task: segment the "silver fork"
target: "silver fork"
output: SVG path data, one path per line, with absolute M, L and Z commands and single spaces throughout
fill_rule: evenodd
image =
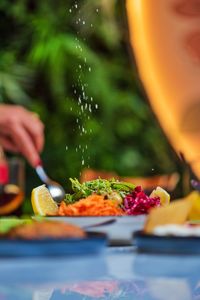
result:
M 42 182 L 45 183 L 53 199 L 58 203 L 60 203 L 65 197 L 65 192 L 63 187 L 58 183 L 49 178 L 45 171 L 41 162 L 40 162 L 36 165 L 35 169 L 37 174 Z

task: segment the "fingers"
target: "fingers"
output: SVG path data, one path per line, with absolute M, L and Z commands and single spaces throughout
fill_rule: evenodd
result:
M 44 126 L 43 124 L 37 116 L 34 115 L 36 114 L 29 113 L 31 114 L 27 116 L 26 114 L 25 118 L 22 121 L 24 127 L 27 131 L 35 146 L 37 151 L 40 152 L 42 151 L 44 144 Z
M 39 154 L 36 148 L 33 140 L 30 136 L 26 129 L 22 126 L 17 125 L 13 130 L 12 135 L 12 139 L 14 143 L 18 147 L 20 152 L 24 155 L 31 165 L 34 167 L 40 159 Z
M 40 119 L 34 114 L 28 111 L 21 106 L 11 105 L 0 105 L 0 142 L 5 149 L 16 152 L 17 151 L 21 152 L 26 158 L 32 166 L 35 166 L 40 159 L 38 154 L 42 151 L 44 144 L 44 126 Z
M 9 137 L 1 135 L 0 138 L 0 144 L 5 150 L 13 152 L 18 153 L 19 151 L 18 147 L 13 142 Z

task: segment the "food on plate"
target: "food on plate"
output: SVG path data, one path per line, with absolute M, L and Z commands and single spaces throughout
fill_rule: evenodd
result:
M 194 220 L 199 220 L 200 218 L 200 193 L 196 191 L 192 191 L 187 197 L 177 200 L 173 202 L 169 205 L 165 207 L 161 207 L 152 209 L 148 217 L 147 218 L 144 228 L 144 232 L 147 233 L 153 233 L 156 227 L 166 225 L 173 224 L 178 225 L 182 225 L 189 221 Z
M 171 225 L 158 226 L 153 230 L 153 234 L 159 236 L 179 236 L 184 237 L 193 236 L 200 237 L 200 226 L 198 225 L 192 225 L 188 224 L 180 225 L 173 225 L 173 224 Z
M 4 237 L 7 233 L 8 231 L 17 226 L 20 225 L 28 223 L 32 223 L 33 221 L 32 219 L 28 218 L 9 217 L 1 217 L 0 220 L 0 237 Z
M 147 233 L 152 233 L 152 232 L 156 226 L 160 225 L 173 224 L 184 224 L 187 219 L 189 212 L 191 208 L 192 204 L 190 201 L 180 200 L 181 201 L 176 201 L 172 202 L 169 206 L 165 207 L 161 207 L 157 209 L 152 209 L 148 217 L 145 225 L 144 230 Z
M 71 179 L 72 184 L 73 194 L 67 194 L 65 203 L 61 203 L 59 210 L 60 215 L 104 215 L 132 215 L 147 214 L 152 207 L 158 206 L 169 201 L 169 195 L 166 191 L 159 187 L 159 188 L 152 192 L 152 196 L 147 196 L 144 192 L 140 186 L 136 186 L 130 183 L 125 182 L 121 182 L 117 180 L 113 179 L 108 180 L 102 179 L 98 179 L 81 183 L 76 179 L 75 180 Z M 158 194 L 155 194 L 157 190 Z
M 170 197 L 168 193 L 160 187 L 158 187 L 152 192 L 150 196 L 146 195 L 140 186 L 135 186 L 133 183 L 121 182 L 115 179 L 108 180 L 99 178 L 99 179 L 89 181 L 81 183 L 76 179 L 71 179 L 73 193 L 69 194 L 66 194 L 66 198 L 59 206 L 55 203 L 47 189 L 43 186 L 34 189 L 32 193 L 32 203 L 35 214 L 44 215 L 77 216 L 109 216 L 134 215 L 147 214 L 154 207 L 162 205 L 166 205 L 170 202 Z
M 146 195 L 140 186 L 137 186 L 131 193 L 125 196 L 124 201 L 124 209 L 127 215 L 135 215 L 146 214 L 154 207 L 160 206 L 161 205 L 160 196 L 152 196 L 154 197 L 148 196 Z
M 78 201 L 73 204 L 68 204 L 68 205 L 63 201 L 60 206 L 59 209 L 58 214 L 62 216 L 78 216 L 76 215 L 83 216 L 106 216 L 123 215 L 125 214 L 124 210 L 120 207 L 116 201 L 111 199 L 106 199 L 101 195 L 93 194 L 84 199 L 82 199 Z
M 79 227 L 68 223 L 64 223 L 56 221 L 34 221 L 30 223 L 22 224 L 18 225 L 9 230 L 6 234 L 6 236 L 12 239 L 20 239 L 33 240 L 48 239 L 46 238 L 54 239 L 75 238 L 82 238 L 86 237 L 86 235 L 84 231 Z
M 72 186 L 73 194 L 66 194 L 66 203 L 73 203 L 79 200 L 87 197 L 93 194 L 96 194 L 101 195 L 107 198 L 107 199 L 111 199 L 115 200 L 120 203 L 123 201 L 123 198 L 134 190 L 135 186 L 134 184 L 125 182 L 121 182 L 117 180 L 113 179 L 108 180 L 99 178 L 99 179 L 83 182 L 85 183 L 81 183 L 76 179 L 69 178 L 72 184 Z
M 154 189 L 150 195 L 151 198 L 158 197 L 160 198 L 160 204 L 163 206 L 165 206 L 169 204 L 170 202 L 170 197 L 169 193 L 168 193 L 162 188 L 158 186 L 156 189 Z
M 58 207 L 57 203 L 53 200 L 49 191 L 46 187 L 45 185 L 42 185 L 37 187 L 32 190 L 31 199 L 31 201 L 34 213 L 39 215 L 44 216 L 47 214 L 49 214 L 56 215 L 58 211 Z

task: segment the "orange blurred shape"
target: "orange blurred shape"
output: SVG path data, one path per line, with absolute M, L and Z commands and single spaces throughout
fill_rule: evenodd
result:
M 0 195 L 0 215 L 8 215 L 14 212 L 19 208 L 23 201 L 24 197 L 24 193 L 21 191 L 18 192 L 20 193 L 12 193 L 4 194 Z M 4 202 L 2 205 L 2 200 L 4 200 Z
M 175 188 L 179 180 L 179 174 L 175 172 L 170 174 L 157 175 L 148 177 L 121 177 L 115 173 L 114 172 L 110 172 L 102 171 L 91 169 L 84 169 L 81 174 L 81 176 L 80 181 L 83 182 L 98 179 L 98 178 L 107 179 L 114 178 L 118 180 L 132 183 L 136 185 L 140 185 L 145 190 L 151 190 L 158 186 L 159 186 L 169 191 L 173 191 Z

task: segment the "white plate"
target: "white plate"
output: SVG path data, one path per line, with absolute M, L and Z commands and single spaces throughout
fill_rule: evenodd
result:
M 109 221 L 113 219 L 115 219 L 116 218 L 111 216 L 99 217 L 80 217 L 76 216 L 70 217 L 54 216 L 56 217 L 46 217 L 46 219 L 51 220 L 64 222 L 73 224 L 83 228 L 83 227 L 87 227 L 95 225 L 99 223 L 101 224 L 101 223 Z
M 116 246 L 128 246 L 133 244 L 133 232 L 140 230 L 143 228 L 146 218 L 145 214 L 140 216 L 117 216 L 111 217 L 113 216 L 91 217 L 47 217 L 47 219 L 71 223 L 72 224 L 77 225 L 83 228 L 88 226 L 92 226 L 86 230 L 89 232 L 93 232 L 93 231 L 107 234 L 109 242 L 109 245 Z M 112 219 L 116 219 L 116 222 L 106 225 L 100 226 L 95 226 L 100 223 L 111 220 Z M 93 224 L 95 227 L 92 229 Z

